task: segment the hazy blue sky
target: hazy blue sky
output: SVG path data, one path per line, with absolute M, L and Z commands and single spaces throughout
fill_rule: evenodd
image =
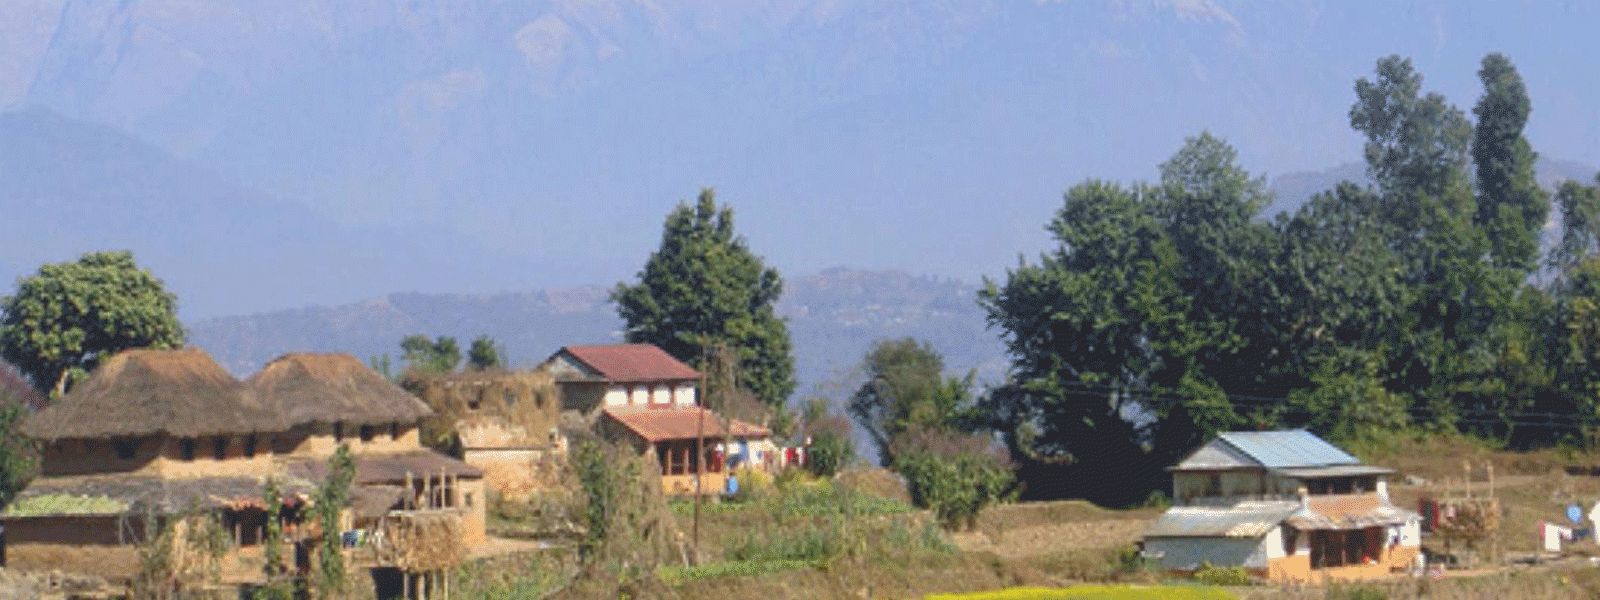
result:
M 226 271 L 196 267 L 209 253 L 203 238 L 175 251 L 132 233 L 103 236 L 106 244 L 133 247 L 184 297 L 191 317 L 355 300 L 395 290 L 478 291 L 614 281 L 631 276 L 658 241 L 661 218 L 675 203 L 710 185 L 737 210 L 739 228 L 758 252 L 787 273 L 832 266 L 890 267 L 969 280 L 995 274 L 1049 244 L 1042 230 L 1066 187 L 1085 178 L 1144 179 L 1188 137 L 1206 128 L 1235 144 L 1246 167 L 1266 177 L 1358 161 L 1360 140 L 1347 126 L 1353 85 L 1384 54 L 1409 55 L 1434 89 L 1468 112 L 1478 97 L 1477 64 L 1488 51 L 1508 53 L 1526 79 L 1535 107 L 1527 135 L 1544 156 L 1600 165 L 1600 100 L 1594 31 L 1600 11 L 1593 2 L 1174 2 L 890 1 L 389 3 L 324 0 L 72 2 L 43 0 L 0 4 L 0 106 L 42 107 L 126 133 L 247 189 L 300 205 L 342 226 L 440 232 L 441 244 L 479 243 L 494 267 L 425 263 L 426 243 L 370 252 L 231 261 Z M 9 243 L 0 261 L 20 271 L 90 249 Z M 260 291 L 228 293 L 229 280 L 261 282 Z M 310 260 L 320 260 L 318 278 L 295 274 Z M 269 242 L 247 254 L 279 253 Z

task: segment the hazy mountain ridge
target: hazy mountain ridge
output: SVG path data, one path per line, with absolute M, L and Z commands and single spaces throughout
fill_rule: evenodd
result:
M 1269 220 L 1274 219 L 1281 211 L 1292 215 L 1315 195 L 1333 189 L 1342 181 L 1350 181 L 1363 186 L 1371 185 L 1372 181 L 1367 175 L 1365 162 L 1349 162 L 1325 170 L 1288 173 L 1272 178 L 1268 190 L 1274 194 L 1274 202 L 1263 210 L 1261 216 Z M 1570 180 L 1586 185 L 1593 185 L 1598 169 L 1570 160 L 1556 159 L 1540 156 L 1535 166 L 1535 176 L 1540 186 L 1553 194 L 1562 182 Z M 1559 222 L 1559 206 L 1551 206 L 1553 222 Z
M 387 354 L 400 367 L 398 343 L 403 336 L 414 333 L 455 336 L 463 344 L 484 333 L 500 341 L 514 366 L 537 364 L 562 345 L 621 342 L 621 323 L 609 301 L 609 286 L 582 286 L 482 295 L 405 293 L 353 304 L 292 309 L 251 315 L 203 319 L 190 324 L 190 342 L 211 352 L 228 370 L 245 376 L 276 356 L 290 351 L 341 351 L 366 359 Z M 789 278 L 778 311 L 788 320 L 797 361 L 798 396 L 818 392 L 832 396 L 857 384 L 856 366 L 875 340 L 910 336 L 925 340 L 944 354 L 952 375 L 977 367 L 985 381 L 997 381 L 1004 368 L 1003 349 L 996 334 L 985 331 L 983 311 L 975 302 L 975 288 L 964 283 L 890 270 L 875 271 L 835 268 L 813 275 Z
M 473 238 L 435 226 L 344 226 L 296 202 L 285 202 L 232 184 L 213 172 L 181 160 L 107 126 L 72 120 L 40 108 L 0 114 L 0 227 L 0 237 L 28 242 L 0 247 L 0 278 L 8 280 L 31 272 L 40 263 L 72 260 L 87 250 L 131 249 L 140 263 L 156 272 L 180 298 L 180 315 L 189 318 L 267 309 L 300 303 L 317 304 L 371 295 L 368 290 L 414 285 L 435 291 L 481 289 L 483 281 L 501 281 L 504 288 L 526 287 L 540 272 L 534 261 L 489 249 Z

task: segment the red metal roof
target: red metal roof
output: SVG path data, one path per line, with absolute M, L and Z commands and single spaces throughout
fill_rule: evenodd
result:
M 701 414 L 704 413 L 703 430 L 705 438 L 720 438 L 725 436 L 722 419 L 714 412 L 696 407 L 654 408 L 640 407 L 606 407 L 604 413 L 649 442 L 683 439 L 696 439 L 702 430 Z M 733 418 L 729 424 L 732 437 L 760 438 L 771 436 L 769 429 Z
M 615 344 L 609 345 L 567 346 L 561 350 L 601 374 L 604 379 L 614 382 L 631 382 L 699 379 L 700 375 L 697 371 L 668 354 L 653 344 Z

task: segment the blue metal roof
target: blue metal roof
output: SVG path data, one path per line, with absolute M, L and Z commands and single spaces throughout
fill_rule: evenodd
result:
M 1359 460 L 1338 448 L 1304 430 L 1287 430 L 1283 431 L 1263 431 L 1227 432 L 1219 434 L 1220 439 L 1268 468 L 1304 467 L 1360 464 Z

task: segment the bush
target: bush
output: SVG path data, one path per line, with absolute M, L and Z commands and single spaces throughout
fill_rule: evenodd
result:
M 1008 464 L 989 447 L 989 442 L 983 435 L 925 431 L 907 439 L 898 453 L 894 468 L 906 478 L 911 498 L 916 505 L 933 510 L 939 520 L 947 529 L 972 528 L 980 511 L 988 505 L 1000 501 L 1014 480 L 1014 473 Z
M 824 477 L 832 477 L 855 460 L 854 447 L 849 437 L 831 429 L 827 429 L 815 433 L 807 450 L 806 465 L 814 474 Z
M 1152 490 L 1143 503 L 1143 507 L 1151 508 L 1166 509 L 1172 507 L 1172 499 L 1162 490 Z
M 1207 585 L 1228 586 L 1236 586 L 1249 585 L 1251 581 L 1250 576 L 1243 566 L 1221 567 L 1212 566 L 1208 563 L 1204 563 L 1194 572 L 1194 581 Z
M 773 477 L 762 471 L 748 466 L 743 466 L 734 470 L 732 474 L 738 481 L 738 490 L 730 499 L 734 501 L 743 503 L 758 502 L 775 496 L 776 488 Z

